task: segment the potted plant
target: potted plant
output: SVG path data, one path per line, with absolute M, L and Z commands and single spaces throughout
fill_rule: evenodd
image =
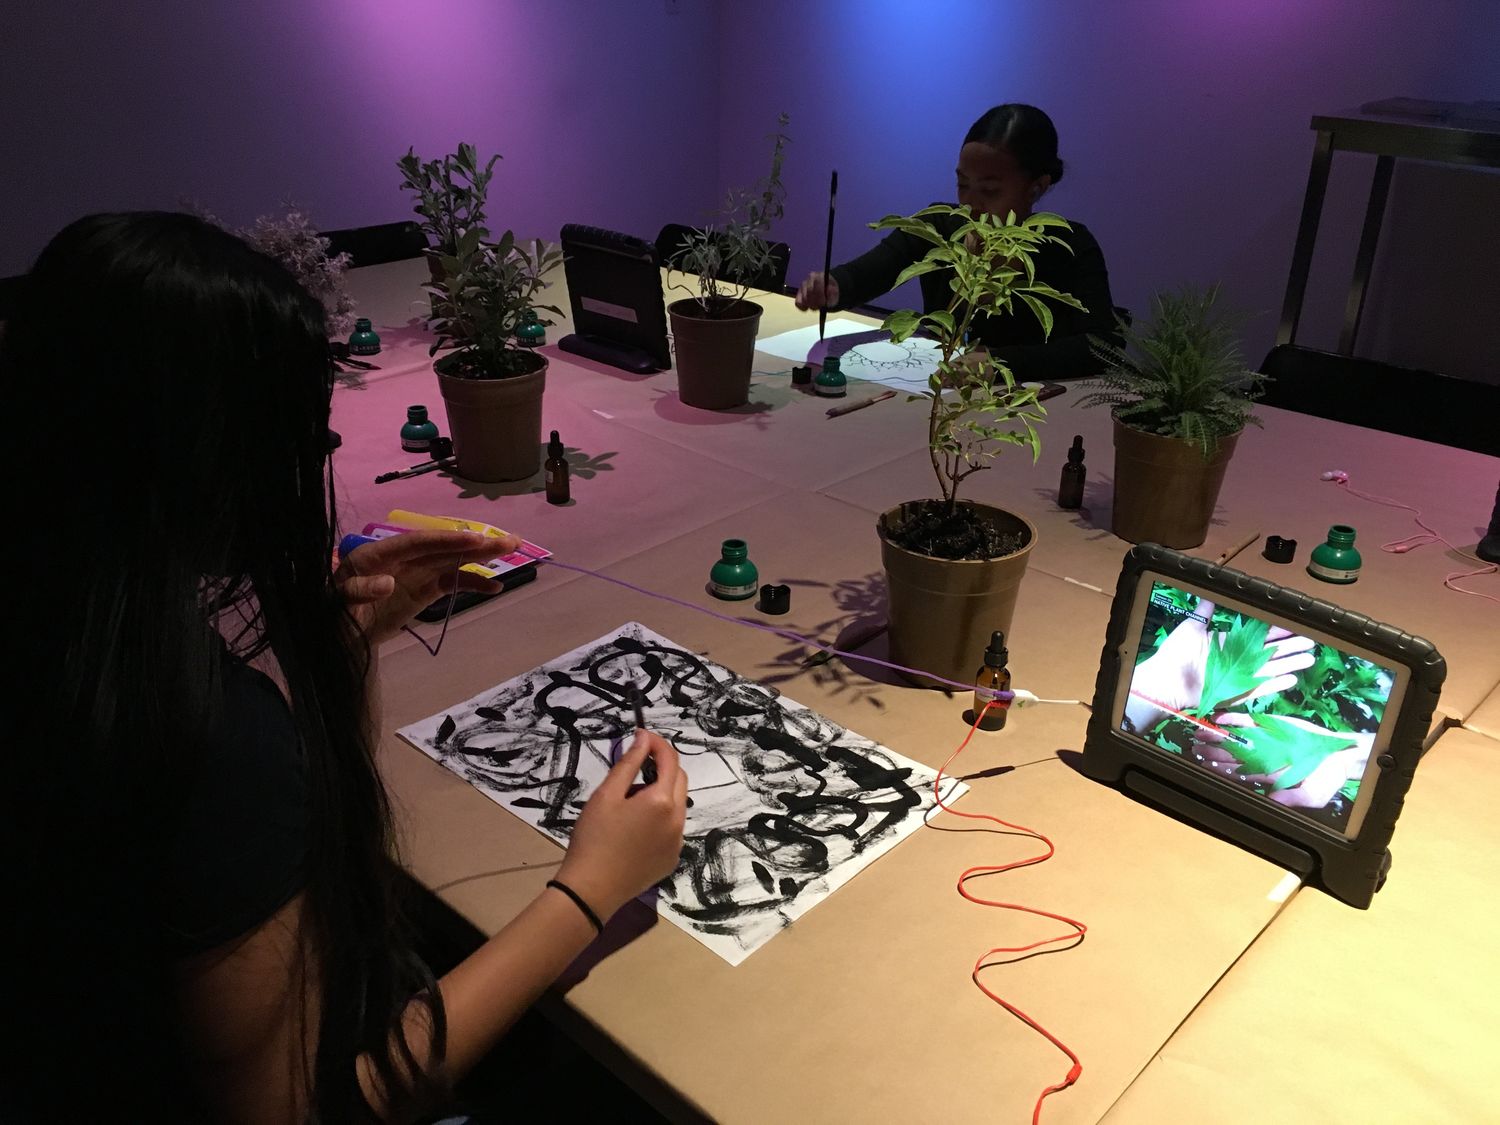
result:
M 1111 405 L 1114 424 L 1115 472 L 1112 532 L 1131 542 L 1149 541 L 1179 549 L 1195 548 L 1204 542 L 1226 469 L 1245 424 L 1262 424 L 1251 410 L 1266 377 L 1247 369 L 1237 339 L 1237 322 L 1214 308 L 1220 290 L 1217 284 L 1201 291 L 1190 287 L 1154 295 L 1151 322 L 1139 329 L 1122 322 L 1123 348 L 1095 340 L 1094 349 L 1106 365 L 1092 392 L 1079 401 L 1084 406 Z
M 523 245 L 508 230 L 492 243 L 486 228 L 476 225 L 460 231 L 452 253 L 439 253 L 440 276 L 427 289 L 434 299 L 434 315 L 428 325 L 436 336 L 430 354 L 451 343 L 455 349 L 433 364 L 447 414 L 458 474 L 473 481 L 490 482 L 525 479 L 536 473 L 541 460 L 542 404 L 548 360 L 535 350 L 517 345 L 515 331 L 534 312 L 560 313 L 556 307 L 535 301 L 547 273 L 563 259 L 560 250 L 538 239 Z
M 250 227 L 234 230 L 205 207 L 190 199 L 183 199 L 179 202 L 183 209 L 201 219 L 236 234 L 261 252 L 281 263 L 323 307 L 330 337 L 345 337 L 354 326 L 354 301 L 344 286 L 344 275 L 352 263 L 349 253 L 329 254 L 330 240 L 319 233 L 308 213 L 291 200 L 284 201 L 280 213 L 258 216 Z
M 780 179 L 787 137 L 780 131 L 790 120 L 784 112 L 778 116 L 778 131 L 773 137 L 771 172 L 750 191 L 732 190 L 720 214 L 721 222 L 693 231 L 685 240 L 684 249 L 669 262 L 669 267 L 698 275 L 697 296 L 673 302 L 668 309 L 673 337 L 680 398 L 687 405 L 720 411 L 747 403 L 755 343 L 763 308 L 744 298 L 750 286 L 745 280 L 756 276 L 774 264 L 767 237 L 771 224 L 783 216 L 785 189 Z M 692 291 L 680 283 L 672 287 Z
M 1020 222 L 946 204 L 930 206 L 909 217 L 889 216 L 871 225 L 877 229 L 901 229 L 931 244 L 926 255 L 899 274 L 896 285 L 939 269 L 951 272 L 951 297 L 947 307 L 924 313 L 904 309 L 888 316 L 883 325 L 898 344 L 919 331 L 937 341 L 940 359 L 925 391 L 909 398 L 930 400 L 927 441 L 939 497 L 905 502 L 881 514 L 877 525 L 886 577 L 892 660 L 952 680 L 970 680 L 993 630 L 1008 632 L 1019 588 L 1037 532 L 1025 517 L 988 505 L 958 499 L 959 487 L 970 476 L 987 468 L 1006 444 L 1030 449 L 1034 463 L 1041 451 L 1037 426 L 1046 416 L 1034 389 L 1018 385 L 1007 365 L 968 341 L 975 316 L 1012 313 L 1019 301 L 1037 317 L 1047 335 L 1054 319 L 1048 301 L 1082 308 L 1077 299 L 1036 280 L 1033 257 L 1043 246 L 1064 241 L 1055 231 L 1068 229 L 1065 220 L 1051 213 L 1036 213 Z M 923 685 L 942 686 L 921 677 Z
M 445 156 L 440 160 L 422 161 L 411 148 L 396 162 L 402 176 L 402 188 L 416 197 L 414 212 L 421 220 L 419 224 L 432 244 L 426 255 L 433 282 L 440 281 L 441 255 L 455 255 L 459 239 L 465 231 L 484 226 L 488 187 L 499 155 L 492 156 L 483 167 L 479 166 L 476 149 L 472 144 L 460 143 L 456 152 Z

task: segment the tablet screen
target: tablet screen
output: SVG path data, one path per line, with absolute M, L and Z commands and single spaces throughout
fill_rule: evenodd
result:
M 1373 786 L 1376 759 L 1389 739 L 1386 716 L 1395 716 L 1407 676 L 1349 645 L 1298 624 L 1258 613 L 1149 573 L 1142 574 L 1127 638 L 1135 638 L 1132 652 L 1122 653 L 1122 690 L 1117 692 L 1113 722 L 1122 733 L 1236 787 L 1348 839 L 1358 834 Z

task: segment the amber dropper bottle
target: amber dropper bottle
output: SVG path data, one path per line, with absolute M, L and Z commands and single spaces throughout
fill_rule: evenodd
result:
M 977 723 L 980 730 L 993 731 L 1003 729 L 1006 723 L 1010 700 L 996 700 L 995 693 L 1010 690 L 1011 674 L 1008 668 L 1008 653 L 1006 648 L 1005 635 L 1002 631 L 995 631 L 985 652 L 984 659 L 975 676 L 974 713 L 978 717 L 988 703 L 995 702 Z
M 1058 507 L 1067 510 L 1079 509 L 1082 504 L 1086 474 L 1084 459 L 1085 454 L 1082 435 L 1075 435 L 1072 445 L 1067 454 L 1067 460 L 1062 468 L 1057 501 Z
M 565 448 L 559 437 L 559 432 L 554 429 L 551 433 L 547 450 L 548 456 L 544 464 L 545 476 L 545 490 L 547 502 L 556 505 L 566 505 L 570 499 L 570 467 L 565 455 Z

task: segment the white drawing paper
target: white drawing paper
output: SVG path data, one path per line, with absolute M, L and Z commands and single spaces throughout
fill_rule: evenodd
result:
M 940 354 L 937 342 L 921 337 L 912 337 L 899 344 L 893 343 L 885 330 L 842 317 L 827 320 L 825 338 L 820 341 L 816 324 L 757 341 L 756 350 L 797 362 L 819 366 L 827 356 L 839 356 L 841 370 L 848 379 L 880 384 L 902 392 L 919 393 L 928 389 L 928 378 L 937 370 Z
M 657 912 L 735 965 L 919 827 L 934 808 L 935 771 L 862 736 L 631 621 L 609 634 L 399 732 L 400 736 L 484 792 L 492 800 L 564 845 L 579 812 L 635 729 L 629 693 L 632 684 L 644 692 L 646 725 L 676 745 L 688 776 L 690 800 L 682 859 L 676 872 L 657 888 Z M 948 802 L 968 790 L 963 783 L 945 777 L 943 799 Z

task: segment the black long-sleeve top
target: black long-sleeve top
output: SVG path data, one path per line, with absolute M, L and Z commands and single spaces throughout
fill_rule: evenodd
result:
M 1098 374 L 1101 365 L 1091 351 L 1088 338 L 1092 335 L 1117 343 L 1119 339 L 1104 257 L 1096 239 L 1086 227 L 1070 220 L 1071 231 L 1056 231 L 1068 245 L 1048 244 L 1035 254 L 1036 279 L 1080 300 L 1087 312 L 1050 301 L 1055 320 L 1050 338 L 1045 339 L 1036 315 L 1018 301 L 1012 313 L 996 316 L 976 315 L 970 336 L 1007 364 L 1018 379 L 1054 379 Z M 831 270 L 840 294 L 838 309 L 867 303 L 890 290 L 903 269 L 925 256 L 932 245 L 906 232 L 895 229 L 868 253 Z M 946 308 L 951 298 L 951 270 L 939 270 L 919 277 L 924 312 Z M 935 225 L 947 235 L 963 221 L 957 216 L 937 216 Z

